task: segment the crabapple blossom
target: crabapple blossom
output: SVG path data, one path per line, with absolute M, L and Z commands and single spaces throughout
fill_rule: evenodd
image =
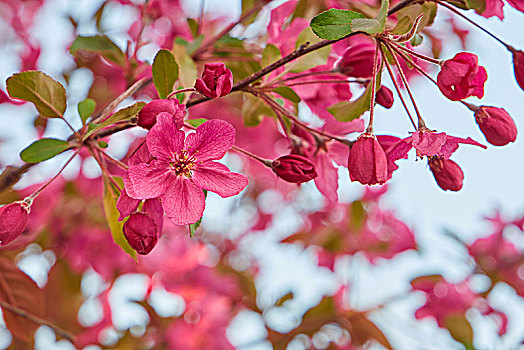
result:
M 232 90 L 233 78 L 232 72 L 222 63 L 216 62 L 214 63 L 209 63 L 205 64 L 201 79 L 197 79 L 195 83 L 195 88 L 197 92 L 209 98 L 215 98 L 227 95 Z
M 478 65 L 478 57 L 470 53 L 462 52 L 457 54 L 451 59 L 445 61 L 437 77 L 437 84 L 442 93 L 448 98 L 453 101 L 458 101 L 466 98 L 470 96 L 475 96 L 482 99 L 484 92 L 484 84 L 487 79 L 487 73 L 485 68 Z

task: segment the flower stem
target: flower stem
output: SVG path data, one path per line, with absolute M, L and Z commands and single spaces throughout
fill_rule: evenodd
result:
M 478 28 L 490 36 L 504 46 L 509 50 L 513 52 L 515 49 L 510 45 L 506 43 L 498 37 L 486 29 L 469 18 L 452 6 L 446 3 L 439 0 L 431 0 L 433 1 L 439 5 L 440 5 L 446 8 Z
M 32 203 L 35 198 L 46 188 L 55 180 L 58 178 L 58 177 L 72 160 L 73 160 L 78 153 L 78 149 L 66 162 L 58 172 L 55 176 L 54 176 L 38 189 L 29 196 L 24 199 L 24 202 L 30 207 Z
M 392 41 L 388 42 L 397 48 L 398 48 L 410 54 L 428 62 L 435 64 L 441 67 L 444 61 L 427 56 L 417 52 L 397 43 Z
M 366 133 L 373 134 L 374 111 L 374 108 L 376 96 L 376 85 L 378 70 L 379 62 L 378 57 L 379 59 L 379 44 L 380 43 L 376 42 L 373 67 L 372 80 L 372 86 L 370 104 L 370 116 L 368 125 L 366 129 Z
M 397 57 L 397 53 L 391 47 L 388 43 L 383 41 L 384 44 L 390 53 L 397 67 L 399 74 L 404 85 L 405 86 L 418 118 L 418 130 L 419 130 L 426 127 L 423 118 L 422 118 L 417 106 L 410 88 L 409 85 L 408 81 L 403 71 L 399 61 Z
M 386 58 L 381 46 L 381 50 L 383 57 L 384 62 L 385 60 L 386 67 L 393 83 L 396 91 L 408 116 L 415 130 L 417 129 L 416 125 L 409 110 L 405 101 L 402 95 L 401 90 L 395 78 L 390 65 Z
M 188 92 L 192 92 L 196 91 L 195 88 L 191 87 L 192 88 L 188 88 L 175 91 L 169 94 L 166 98 L 167 99 L 169 99 L 175 96 L 176 94 Z

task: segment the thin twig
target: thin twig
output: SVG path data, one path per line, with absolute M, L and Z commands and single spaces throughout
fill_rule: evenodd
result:
M 8 303 L 0 300 L 0 305 L 2 308 L 11 312 L 36 324 L 46 326 L 54 330 L 55 333 L 61 337 L 68 340 L 75 345 L 76 341 L 76 337 L 73 334 L 47 321 L 24 310 Z

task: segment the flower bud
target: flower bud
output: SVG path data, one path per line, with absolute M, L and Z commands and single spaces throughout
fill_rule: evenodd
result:
M 197 92 L 209 98 L 215 98 L 227 95 L 231 91 L 233 83 L 233 77 L 232 72 L 222 63 L 216 62 L 214 63 L 209 63 L 205 64 L 201 79 L 197 79 L 194 86 Z
M 126 239 L 132 248 L 140 254 L 145 255 L 149 253 L 154 248 L 158 241 L 157 227 L 153 219 L 146 214 L 142 213 L 132 213 L 123 226 L 123 232 Z
M 512 50 L 513 57 L 514 71 L 517 82 L 523 91 L 524 89 L 524 52 L 519 50 Z
M 355 43 L 347 48 L 337 66 L 339 72 L 349 77 L 362 78 L 371 78 L 373 74 L 373 67 L 375 52 L 375 46 L 374 42 L 366 38 L 355 38 L 350 42 Z M 380 55 L 379 57 L 379 67 L 380 65 Z
M 137 124 L 142 127 L 149 130 L 155 125 L 157 119 L 157 115 L 161 113 L 167 113 L 174 117 L 175 123 L 178 128 L 182 127 L 185 114 L 185 105 L 179 104 L 177 100 L 171 99 L 158 99 L 150 102 L 144 106 L 141 110 L 138 115 L 138 119 Z
M 439 187 L 444 190 L 458 191 L 462 188 L 463 184 L 464 175 L 459 165 L 453 161 L 449 159 L 444 159 L 437 157 L 431 157 L 428 161 L 429 166 Z
M 482 98 L 484 94 L 484 84 L 487 79 L 487 73 L 484 67 L 478 65 L 478 57 L 472 53 L 461 52 L 454 56 L 454 58 L 445 61 L 437 77 L 437 84 L 443 95 L 453 101 L 458 101 L 471 96 Z
M 363 184 L 371 185 L 376 184 L 382 184 L 386 182 L 388 178 L 386 154 L 374 135 L 367 133 L 365 133 L 360 135 L 351 148 L 348 160 L 348 168 L 351 181 L 358 181 Z
M 308 158 L 294 154 L 284 156 L 280 157 L 273 162 L 272 168 L 276 175 L 287 182 L 296 183 L 303 183 L 318 177 L 313 163 Z
M 0 246 L 6 245 L 14 240 L 19 237 L 25 228 L 26 227 L 29 209 L 25 203 L 21 202 L 15 202 L 4 206 L 0 208 Z
M 390 109 L 392 107 L 394 100 L 393 93 L 390 89 L 385 86 L 381 86 L 379 90 L 377 91 L 376 96 L 376 103 L 386 108 L 386 109 Z
M 480 129 L 486 138 L 487 141 L 492 144 L 498 146 L 502 146 L 515 141 L 517 136 L 517 129 L 515 123 L 509 114 L 504 109 L 495 107 L 486 106 L 482 106 L 475 111 L 475 119 Z

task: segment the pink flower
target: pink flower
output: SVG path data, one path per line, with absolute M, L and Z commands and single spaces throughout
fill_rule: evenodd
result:
M 514 73 L 518 84 L 523 91 L 524 89 L 524 52 L 519 50 L 512 50 L 513 57 Z
M 317 177 L 314 165 L 308 158 L 294 154 L 283 156 L 273 161 L 272 169 L 277 175 L 277 176 L 285 181 L 293 183 L 301 183 L 309 181 Z
M 437 77 L 437 84 L 442 93 L 451 100 L 458 101 L 466 98 L 470 96 L 475 96 L 482 99 L 484 93 L 484 84 L 487 79 L 487 73 L 484 67 L 478 65 L 478 57 L 470 53 L 460 52 L 452 59 L 445 61 Z
M 497 146 L 502 146 L 515 141 L 517 136 L 517 129 L 515 123 L 509 114 L 504 109 L 495 107 L 486 106 L 482 106 L 475 111 L 475 119 L 486 139 L 490 143 Z
M 27 223 L 28 214 L 29 210 L 26 204 L 22 202 L 15 202 L 4 206 L 0 208 L 0 246 L 6 245 L 14 240 L 19 237 L 24 230 Z
M 411 148 L 415 148 L 417 151 L 417 156 L 421 158 L 425 156 L 428 157 L 436 156 L 447 160 L 458 148 L 460 143 L 475 145 L 485 149 L 485 146 L 468 137 L 467 139 L 447 135 L 444 133 L 437 133 L 426 129 L 412 132 L 412 135 L 399 141 L 387 150 L 388 161 L 390 168 L 396 160 L 403 158 L 407 158 L 407 154 Z
M 226 166 L 212 161 L 222 158 L 229 149 L 233 146 L 235 138 L 235 130 L 229 123 L 219 120 L 212 120 L 204 123 L 185 138 L 185 133 L 177 128 L 172 117 L 166 114 L 160 114 L 157 118 L 157 122 L 147 135 L 146 142 L 147 148 L 153 157 L 151 161 L 130 165 L 127 176 L 124 176 L 125 189 L 130 197 L 137 199 L 159 198 L 164 211 L 173 223 L 180 225 L 190 224 L 199 220 L 202 216 L 205 206 L 205 198 L 203 190 L 213 191 L 223 197 L 229 197 L 239 193 L 247 186 L 247 178 L 243 175 L 230 172 Z
M 227 95 L 231 91 L 233 82 L 233 74 L 223 63 L 217 62 L 205 64 L 203 73 L 202 74 L 202 79 L 197 79 L 195 83 L 195 88 L 197 92 L 209 98 L 215 98 Z
M 144 106 L 141 110 L 138 115 L 138 119 L 137 124 L 142 127 L 148 130 L 152 128 L 156 121 L 158 114 L 163 113 L 167 113 L 172 116 L 178 128 L 182 127 L 185 114 L 185 105 L 181 104 L 177 101 L 173 99 L 158 99 L 150 102 Z
M 158 242 L 158 234 L 157 227 L 153 219 L 146 214 L 142 213 L 132 213 L 123 226 L 123 233 L 130 246 L 141 255 L 149 254 Z
M 428 161 L 429 166 L 439 187 L 445 191 L 449 190 L 454 191 L 458 191 L 462 188 L 463 184 L 464 175 L 459 165 L 453 161 L 449 159 L 443 159 L 436 157 L 431 157 Z
M 371 185 L 376 184 L 384 184 L 387 180 L 387 159 L 384 151 L 374 135 L 366 133 L 360 135 L 351 148 L 348 160 L 348 168 L 351 180 L 352 181 L 358 181 L 363 184 Z

